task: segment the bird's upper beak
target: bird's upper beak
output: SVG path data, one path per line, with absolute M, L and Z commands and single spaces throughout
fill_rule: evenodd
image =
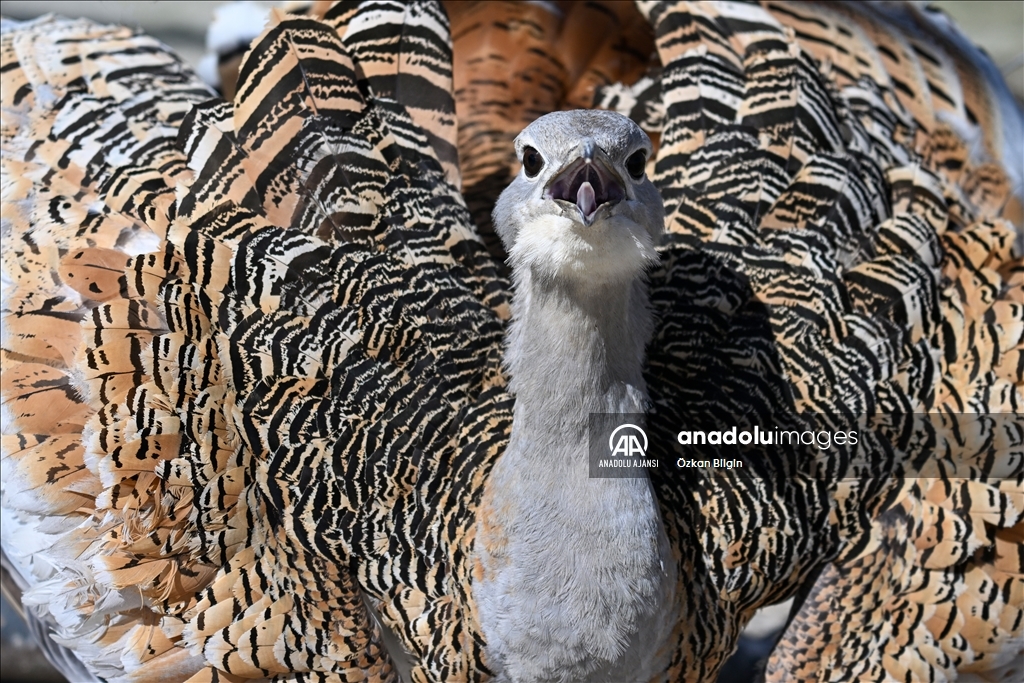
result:
M 583 148 L 581 157 L 564 167 L 550 182 L 545 193 L 547 197 L 575 205 L 579 211 L 585 225 L 591 225 L 598 210 L 602 205 L 615 203 L 625 198 L 624 184 L 612 167 L 603 150 L 589 142 Z

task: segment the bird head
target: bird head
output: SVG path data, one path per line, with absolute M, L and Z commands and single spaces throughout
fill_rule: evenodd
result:
M 494 225 L 507 250 L 514 271 L 529 270 L 533 277 L 574 280 L 580 282 L 621 281 L 635 278 L 659 258 L 654 247 L 663 228 L 664 211 L 660 195 L 644 171 L 653 147 L 647 135 L 630 119 L 614 112 L 585 110 L 549 113 L 529 125 L 515 140 L 515 149 L 523 168 L 498 199 L 493 213 Z

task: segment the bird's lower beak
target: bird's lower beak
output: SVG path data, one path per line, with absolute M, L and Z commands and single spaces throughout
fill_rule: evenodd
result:
M 598 210 L 604 204 L 613 204 L 625 198 L 623 185 L 617 174 L 608 167 L 601 159 L 588 155 L 581 158 L 569 165 L 553 178 L 547 189 L 547 196 L 554 200 L 567 202 L 576 206 L 580 213 L 584 224 L 591 225 Z

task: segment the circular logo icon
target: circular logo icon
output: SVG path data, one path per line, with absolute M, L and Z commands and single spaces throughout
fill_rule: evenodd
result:
M 610 434 L 608 444 L 609 450 L 613 456 L 621 456 L 630 457 L 634 456 L 645 457 L 648 446 L 648 439 L 643 429 L 636 425 L 627 423 L 619 426 Z

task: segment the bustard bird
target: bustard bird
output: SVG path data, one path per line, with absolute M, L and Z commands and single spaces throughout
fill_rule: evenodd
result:
M 408 653 L 413 681 L 635 678 L 712 681 L 755 609 L 797 595 L 801 602 L 767 667 L 770 680 L 1019 679 L 1022 618 L 1021 260 L 1011 250 L 1020 205 L 1019 115 L 957 32 L 912 6 L 644 2 L 619 24 L 653 38 L 657 54 L 646 79 L 596 88 L 596 103 L 627 112 L 658 139 L 646 169 L 665 206 L 665 235 L 656 241 L 636 155 L 645 141 L 631 125 L 610 136 L 608 115 L 564 114 L 539 120 L 520 138 L 521 172 L 507 150 L 523 122 L 560 105 L 564 75 L 583 73 L 546 29 L 561 21 L 548 3 L 469 8 L 453 38 L 437 3 L 343 2 L 314 19 L 277 14 L 242 62 L 232 103 L 219 100 L 161 44 L 128 30 L 54 18 L 4 30 L 2 46 L 3 340 L 3 546 L 29 609 L 85 670 L 105 680 L 330 681 L 393 679 L 392 654 Z M 672 465 L 626 481 L 540 476 L 513 463 L 545 456 L 564 469 L 567 439 L 583 413 L 609 397 L 641 407 L 646 383 L 650 443 L 665 450 L 685 428 L 859 430 L 860 442 L 825 448 L 750 447 L 747 472 Z M 517 277 L 514 297 L 459 192 L 517 176 L 495 213 Z M 584 338 L 566 348 L 536 348 L 548 324 Z M 559 358 L 605 351 L 553 387 Z M 734 447 L 707 442 L 678 460 L 733 459 Z M 637 304 L 623 324 L 625 296 L 641 296 L 647 266 L 651 317 Z M 586 125 L 568 145 L 549 126 Z M 389 653 L 374 614 L 398 639 Z M 610 61 L 630 52 L 613 42 Z

